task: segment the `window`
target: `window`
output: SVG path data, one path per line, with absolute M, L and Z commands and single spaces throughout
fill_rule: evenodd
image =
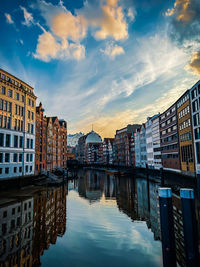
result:
M 5 80 L 5 76 L 6 75 L 2 74 L 2 79 Z
M 195 140 L 200 139 L 200 128 L 196 128 L 198 129 L 195 129 Z
M 33 139 L 31 139 L 31 149 L 33 149 Z
M 29 162 L 29 154 L 26 154 L 26 161 Z
M 1 147 L 4 146 L 4 134 L 2 133 L 0 133 L 0 145 Z
M 22 167 L 19 167 L 19 173 L 23 172 L 22 171 Z
M 12 112 L 12 103 L 10 101 L 8 104 L 8 111 L 11 112 Z
M 19 155 L 19 162 L 22 162 L 22 156 L 23 156 L 21 152 Z
M 8 103 L 5 99 L 4 101 L 4 111 L 7 111 L 7 105 L 8 107 L 7 103 Z
M 12 98 L 13 94 L 13 91 L 10 89 L 8 89 L 8 96 Z
M 29 97 L 28 101 L 28 105 L 31 106 L 31 99 Z
M 25 168 L 26 172 L 28 172 L 28 166 L 27 164 Z
M 7 128 L 7 118 L 8 117 L 4 116 L 4 128 Z
M 0 109 L 3 110 L 3 101 L 4 100 L 0 99 Z
M 23 136 L 20 136 L 19 147 L 22 148 L 23 146 Z
M 199 142 L 197 143 L 196 144 L 196 150 L 197 162 L 199 165 L 200 161 L 200 142 Z
M 3 163 L 3 153 L 0 153 L 0 163 Z
M 18 136 L 14 135 L 14 147 L 17 148 L 18 148 Z
M 28 119 L 30 119 L 30 111 L 28 111 Z
M 24 95 L 22 95 L 22 102 L 24 102 Z
M 9 153 L 5 153 L 5 162 L 8 162 L 6 163 L 10 162 L 10 154 Z
M 27 148 L 29 148 L 30 143 L 30 139 L 28 137 L 27 139 Z
M 6 147 L 10 147 L 11 135 L 10 134 L 6 134 Z
M 34 161 L 33 160 L 33 154 L 30 154 L 30 162 Z
M 18 154 L 16 153 L 14 153 L 13 160 L 15 162 L 19 161 L 18 160 Z
M 19 93 L 16 93 L 16 100 L 19 100 Z
M 28 123 L 28 133 L 30 133 L 30 123 Z
M 30 172 L 32 172 L 32 166 L 30 166 Z
M 3 117 L 4 116 L 0 115 L 0 127 L 4 126 L 3 125 Z
M 6 87 L 2 86 L 1 94 L 2 93 L 4 95 L 6 95 Z
M 34 107 L 34 101 L 32 99 L 32 107 Z
M 34 126 L 35 125 L 31 124 L 31 134 L 35 133 L 34 132 Z
M 34 113 L 32 111 L 32 120 L 34 120 Z
M 194 122 L 194 126 L 200 125 L 199 124 L 199 114 L 198 113 L 193 116 Z
M 17 115 L 18 106 L 15 104 L 15 115 Z
M 13 170 L 14 173 L 17 173 L 17 167 L 14 167 Z

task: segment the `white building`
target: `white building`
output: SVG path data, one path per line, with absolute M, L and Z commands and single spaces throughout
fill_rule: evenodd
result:
M 152 118 L 148 117 L 147 120 L 146 124 L 145 122 L 146 132 L 146 143 L 147 159 L 147 163 L 150 168 L 152 168 L 154 164 L 153 148 L 153 144 L 152 127 Z
M 152 131 L 153 149 L 153 165 L 155 169 L 160 169 L 162 166 L 161 152 L 160 135 L 160 122 L 159 124 L 160 118 L 160 114 L 157 114 L 159 115 L 153 117 L 152 120 Z
M 145 124 L 142 124 L 141 128 L 137 129 L 136 133 L 135 134 L 135 159 L 136 167 L 141 167 L 145 168 L 147 163 L 147 158 L 146 141 L 146 133 Z
M 196 171 L 199 175 L 200 174 L 200 79 L 190 90 L 192 115 L 193 134 L 194 144 L 195 155 Z

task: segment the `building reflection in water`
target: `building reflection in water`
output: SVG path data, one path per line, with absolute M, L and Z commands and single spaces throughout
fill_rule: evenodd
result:
M 0 267 L 14 266 L 40 266 L 40 256 L 43 254 L 44 250 L 49 248 L 50 244 L 55 244 L 58 236 L 64 235 L 66 228 L 66 189 L 62 187 L 57 188 L 41 188 L 36 191 L 32 190 L 20 192 L 20 196 L 16 197 L 16 194 L 10 195 L 9 198 L 0 198 Z
M 154 182 L 149 182 L 145 179 L 141 178 L 136 179 L 121 177 L 114 177 L 110 175 L 106 175 L 102 172 L 86 171 L 85 178 L 81 178 L 76 181 L 76 187 L 80 196 L 88 200 L 91 204 L 95 202 L 100 201 L 104 196 L 106 200 L 115 200 L 119 210 L 126 214 L 128 216 L 134 221 L 145 221 L 148 227 L 152 232 L 154 236 L 154 240 L 161 240 L 160 217 L 158 192 L 159 184 Z M 180 196 L 174 193 L 172 198 L 173 202 L 174 224 L 176 247 L 177 264 L 181 267 L 186 266 L 185 259 L 182 212 Z

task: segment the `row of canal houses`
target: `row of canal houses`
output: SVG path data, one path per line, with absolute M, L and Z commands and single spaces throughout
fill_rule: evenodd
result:
M 44 109 L 41 103 L 36 108 L 36 100 L 37 98 L 34 93 L 34 88 L 18 78 L 12 75 L 4 70 L 0 69 L 0 178 L 5 178 L 36 175 L 43 171 L 52 171 L 61 168 L 66 168 L 67 154 L 67 125 L 66 121 L 58 119 L 58 117 L 47 117 L 44 113 Z
M 112 164 L 126 166 L 146 167 L 147 163 L 149 168 L 159 169 L 162 167 L 166 169 L 193 175 L 196 173 L 200 173 L 200 81 L 198 81 L 192 88 L 188 90 L 174 103 L 163 112 L 147 118 L 147 122 L 140 124 L 127 125 L 125 128 L 117 130 L 114 139 L 110 138 L 105 138 L 103 144 L 103 162 L 106 164 Z M 110 149 L 113 152 L 108 152 L 108 141 L 112 145 Z M 110 161 L 106 160 L 111 157 Z

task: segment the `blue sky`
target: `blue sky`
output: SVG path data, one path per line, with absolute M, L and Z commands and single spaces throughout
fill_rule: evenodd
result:
M 1 3 L 0 20 L 1 33 L 0 38 L 0 67 L 20 78 L 34 87 L 38 100 L 42 102 L 48 116 L 56 115 L 68 121 L 68 129 L 71 134 L 80 131 L 87 133 L 94 124 L 94 129 L 104 137 L 112 137 L 117 129 L 124 127 L 129 123 L 140 123 L 145 122 L 147 116 L 151 116 L 158 112 L 162 112 L 178 98 L 184 91 L 192 86 L 199 79 L 200 71 L 200 50 L 198 33 L 200 28 L 200 0 L 179 0 L 173 1 L 151 0 L 137 1 L 127 0 L 100 0 L 74 1 L 70 0 L 60 1 L 46 1 L 8 0 Z

